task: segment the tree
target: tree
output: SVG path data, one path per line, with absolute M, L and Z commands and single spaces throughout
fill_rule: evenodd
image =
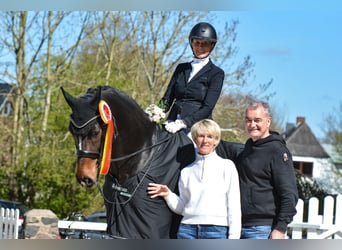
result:
M 152 103 L 158 102 L 166 88 L 173 72 L 178 63 L 191 60 L 192 54 L 189 44 L 188 37 L 190 30 L 194 24 L 204 19 L 210 22 L 219 23 L 214 13 L 200 12 L 166 11 L 144 11 L 140 12 L 101 12 L 96 15 L 97 22 L 91 24 L 95 26 L 100 22 L 98 33 L 94 33 L 94 38 L 98 37 L 102 39 L 91 39 L 81 50 L 75 75 L 87 78 L 85 85 L 90 87 L 101 83 L 118 87 L 133 97 L 143 108 Z M 270 98 L 272 94 L 267 94 L 267 90 L 271 83 L 262 84 L 254 89 L 252 93 L 243 91 L 248 84 L 254 67 L 250 57 L 246 56 L 242 63 L 233 63 L 238 50 L 234 45 L 238 20 L 233 20 L 232 22 L 223 24 L 223 29 L 217 29 L 219 40 L 212 54 L 213 61 L 225 70 L 226 74 L 223 94 L 214 113 L 215 118 L 223 128 L 229 128 L 241 123 L 241 110 L 245 106 L 243 101 L 254 95 Z M 222 102 L 235 96 L 239 98 L 231 102 L 238 106 L 228 106 Z M 239 137 L 241 133 L 233 137 L 231 139 Z M 220 107 L 225 107 L 224 113 Z M 113 56 L 115 61 L 113 65 Z
M 37 15 L 33 15 L 31 19 L 28 20 L 28 13 L 23 11 L 18 13 L 13 12 L 3 13 L 2 18 L 3 22 L 2 31 L 6 31 L 2 40 L 5 48 L 14 55 L 15 67 L 14 74 L 10 75 L 10 72 L 5 71 L 4 74 L 12 81 L 16 81 L 16 93 L 14 109 L 13 122 L 10 141 L 12 145 L 11 150 L 11 158 L 9 163 L 10 169 L 8 170 L 9 174 L 9 191 L 11 197 L 18 198 L 18 184 L 16 176 L 22 158 L 20 153 L 25 143 L 24 136 L 24 127 L 26 123 L 25 115 L 27 111 L 27 102 L 25 97 L 25 93 L 28 82 L 28 78 L 31 72 L 32 66 L 36 60 L 42 43 L 38 43 L 38 46 L 32 50 L 31 57 L 28 59 L 26 46 L 32 45 L 32 42 L 29 37 L 26 44 L 28 26 L 37 20 Z M 42 41 L 43 42 L 45 38 L 43 36 Z
M 80 191 L 80 187 L 75 181 L 73 165 L 75 158 L 71 150 L 73 143 L 71 136 L 67 132 L 68 116 L 64 115 L 69 112 L 65 103 L 55 97 L 59 91 L 60 81 L 65 81 L 77 47 L 81 42 L 92 30 L 83 31 L 89 15 L 87 12 L 82 13 L 52 12 L 5 12 L 1 13 L 1 39 L 3 43 L 4 54 L 14 62 L 14 68 L 6 67 L 0 74 L 6 81 L 14 83 L 16 90 L 14 114 L 12 122 L 13 126 L 9 143 L 11 150 L 11 159 L 4 165 L 9 188 L 3 193 L 5 197 L 15 200 L 19 200 L 31 207 L 49 208 L 60 216 L 75 209 L 82 209 L 87 206 L 93 194 Z M 73 30 L 67 29 L 67 22 L 73 23 Z M 74 24 L 78 17 L 81 21 L 78 25 Z M 68 173 L 60 166 L 68 166 Z M 59 29 L 64 29 L 62 33 Z
M 335 151 L 337 152 L 341 159 L 342 159 L 342 118 L 340 114 L 342 113 L 342 102 L 341 102 L 338 107 L 333 108 L 332 113 L 326 116 L 324 125 L 321 126 L 324 130 L 325 135 L 324 142 L 327 143 L 334 145 Z
M 165 89 L 173 69 L 184 53 L 188 46 L 187 39 L 189 23 L 195 22 L 201 18 L 204 14 L 203 13 L 195 15 L 194 12 L 171 11 L 161 12 L 148 11 L 134 12 L 125 12 L 118 11 L 114 12 L 101 12 L 95 13 L 89 28 L 98 27 L 92 38 L 85 43 L 80 51 L 78 63 L 75 66 L 75 76 L 84 76 L 87 80 L 83 86 L 88 87 L 101 84 L 115 86 L 131 95 L 141 106 L 146 106 L 150 103 L 160 98 L 160 92 Z M 80 86 L 83 78 L 75 79 Z

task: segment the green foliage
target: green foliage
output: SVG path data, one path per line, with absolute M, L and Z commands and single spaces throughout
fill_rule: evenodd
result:
M 0 184 L 2 188 L 0 190 L 0 197 L 4 199 L 8 199 L 10 198 L 9 195 L 10 192 L 9 187 L 9 175 L 7 173 L 7 167 L 2 164 L 1 163 L 0 170 Z
M 322 125 L 322 129 L 325 131 L 325 135 L 324 142 L 330 144 L 334 146 L 334 150 L 336 154 L 334 157 L 337 161 L 342 162 L 342 119 L 341 115 L 342 111 L 342 101 L 337 108 L 336 106 L 333 110 L 332 110 L 330 114 L 328 114 L 324 121 L 324 125 Z
M 330 195 L 320 187 L 314 179 L 309 178 L 302 174 L 296 173 L 296 178 L 297 186 L 299 197 L 305 201 L 307 201 L 312 197 L 316 197 L 321 200 L 325 197 L 325 196 Z
M 30 125 L 30 140 L 21 151 L 23 155 L 17 171 L 17 181 L 20 186 L 19 199 L 24 201 L 30 208 L 44 208 L 52 210 L 59 216 L 63 217 L 72 211 L 81 211 L 88 207 L 89 203 L 94 195 L 94 190 L 87 192 L 76 182 L 75 173 L 75 166 L 74 143 L 72 137 L 67 131 L 68 117 L 69 110 L 66 110 L 66 105 L 61 105 L 58 109 L 53 108 L 51 109 L 47 131 L 43 135 L 41 132 L 39 114 L 31 114 L 35 116 Z M 57 100 L 55 100 L 54 104 L 57 104 Z

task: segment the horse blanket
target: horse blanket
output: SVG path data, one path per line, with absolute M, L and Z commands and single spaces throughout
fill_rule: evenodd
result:
M 169 209 L 163 198 L 150 198 L 147 194 L 147 187 L 150 182 L 165 184 L 172 190 L 177 193 L 178 180 L 181 169 L 195 160 L 195 153 L 193 143 L 183 131 L 179 132 L 175 134 L 171 134 L 162 129 L 158 129 L 156 143 L 166 140 L 153 149 L 153 153 L 151 161 L 145 163 L 146 166 L 134 176 L 131 177 L 121 185 L 117 181 L 112 175 L 108 174 L 106 177 L 103 189 L 107 211 L 107 220 L 112 223 L 107 227 L 107 232 L 115 238 L 144 239 L 159 239 L 176 238 L 176 234 L 181 217 L 174 214 Z

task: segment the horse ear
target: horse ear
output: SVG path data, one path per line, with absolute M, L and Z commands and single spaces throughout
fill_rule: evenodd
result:
M 72 96 L 67 92 L 62 88 L 64 87 L 60 87 L 61 90 L 66 101 L 70 107 L 73 107 L 76 100 L 76 98 Z
M 78 127 L 83 127 L 86 123 L 97 115 L 98 105 L 99 100 L 97 98 L 98 95 L 96 90 L 96 93 L 87 91 L 87 93 L 79 98 L 74 97 L 67 92 L 62 88 L 61 89 L 66 101 L 72 110 L 72 115 L 71 113 L 70 117 L 74 125 Z
M 97 90 L 92 100 L 91 101 L 92 105 L 97 106 L 99 103 L 101 99 L 101 96 L 102 88 L 103 87 L 99 86 L 98 85 Z

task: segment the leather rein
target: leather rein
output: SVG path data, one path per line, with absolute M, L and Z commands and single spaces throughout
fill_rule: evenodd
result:
M 104 146 L 103 147 L 104 141 L 105 130 L 102 134 L 101 143 L 101 147 L 100 152 L 87 151 L 82 149 L 82 138 L 83 137 L 79 136 L 78 141 L 78 145 L 76 154 L 78 158 L 82 157 L 87 158 L 97 159 L 96 168 L 97 166 L 97 172 L 96 185 L 99 191 L 103 197 L 108 203 L 115 204 L 124 204 L 130 201 L 140 185 L 147 174 L 153 161 L 153 155 L 148 167 L 147 167 L 146 171 L 136 187 L 130 195 L 126 189 L 119 186 L 113 188 L 130 198 L 124 202 L 109 201 L 105 196 L 98 183 L 100 168 L 100 161 L 102 157 Z M 149 150 L 162 144 L 171 139 L 175 134 L 170 135 L 165 138 L 161 140 L 156 143 L 126 155 L 114 158 L 111 158 L 111 162 L 116 162 L 124 160 L 135 156 L 145 151 Z M 70 118 L 71 123 L 77 128 L 79 129 L 83 128 L 88 125 L 92 122 L 99 118 L 99 115 L 96 115 L 80 126 L 75 123 L 71 117 Z M 115 125 L 114 140 L 118 135 L 119 133 L 117 129 L 116 125 Z M 104 124 L 100 127 L 107 129 L 107 125 Z M 112 115 L 114 122 L 115 123 L 115 117 Z

